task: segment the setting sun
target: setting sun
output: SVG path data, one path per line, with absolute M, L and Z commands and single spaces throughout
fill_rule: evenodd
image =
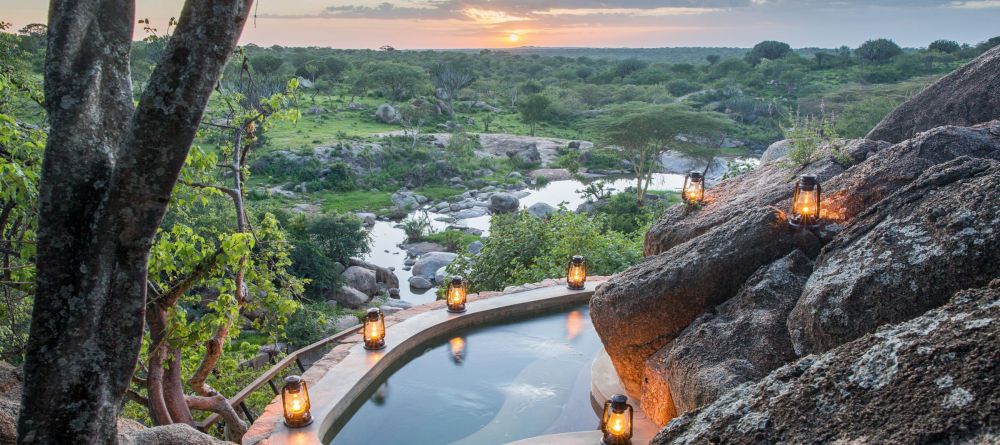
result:
M 513 33 L 508 36 L 508 38 L 509 42 L 514 43 L 518 42 L 521 38 L 521 36 L 519 34 Z

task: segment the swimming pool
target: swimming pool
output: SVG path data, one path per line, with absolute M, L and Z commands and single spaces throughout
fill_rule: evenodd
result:
M 590 400 L 591 362 L 602 346 L 591 324 L 586 305 L 565 312 L 461 331 L 431 343 L 420 354 L 410 358 L 384 380 L 341 428 L 328 432 L 327 444 L 334 445 L 398 444 L 419 445 L 453 444 L 464 445 L 482 445 L 501 444 L 529 437 L 566 432 L 594 430 L 599 422 Z

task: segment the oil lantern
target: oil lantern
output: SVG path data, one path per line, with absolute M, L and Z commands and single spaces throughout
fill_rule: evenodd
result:
M 567 288 L 574 290 L 579 290 L 584 289 L 587 275 L 587 265 L 585 257 L 578 255 L 572 257 L 567 267 Z
M 821 207 L 821 188 L 815 175 L 802 175 L 795 185 L 791 215 L 788 222 L 794 227 L 813 227 L 817 225 L 819 220 Z
M 691 171 L 686 175 L 682 191 L 682 196 L 683 200 L 687 205 L 694 206 L 698 206 L 702 204 L 704 197 L 704 177 L 702 173 L 698 171 Z
M 628 445 L 632 436 L 633 407 L 627 403 L 627 397 L 618 393 L 605 403 L 601 424 L 602 440 L 602 445 Z
M 292 375 L 285 378 L 282 390 L 282 399 L 284 414 L 284 422 L 288 427 L 295 428 L 303 427 L 312 423 L 309 396 L 306 382 L 299 376 Z
M 369 308 L 365 317 L 363 330 L 364 348 L 370 350 L 378 350 L 385 347 L 385 333 L 384 314 L 377 308 Z
M 457 313 L 465 312 L 466 308 L 467 294 L 467 282 L 461 277 L 453 277 L 450 281 L 447 290 L 447 308 L 448 312 Z

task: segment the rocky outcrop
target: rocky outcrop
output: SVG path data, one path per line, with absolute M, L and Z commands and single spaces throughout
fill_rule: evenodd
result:
M 950 125 L 969 126 L 1000 118 L 1000 78 L 997 74 L 1000 70 L 1000 47 L 995 47 L 969 63 L 934 83 L 891 112 L 867 135 L 868 139 L 889 141 L 895 143 L 914 137 L 917 133 L 941 126 Z
M 813 256 L 819 252 L 819 240 L 808 231 L 791 231 L 783 213 L 770 207 L 758 207 L 742 211 L 725 223 L 713 228 L 707 233 L 661 254 L 646 258 L 642 263 L 619 274 L 596 291 L 590 303 L 592 320 L 627 390 L 639 394 L 645 360 L 675 337 L 705 310 L 723 302 L 737 293 L 745 281 L 759 268 L 783 257 L 798 248 Z
M 380 122 L 388 124 L 396 124 L 400 123 L 401 116 L 400 115 L 396 108 L 391 105 L 386 103 L 387 104 L 381 104 L 376 110 L 374 116 Z
M 962 157 L 930 168 L 916 180 L 857 217 L 845 231 L 824 248 L 803 294 L 788 320 L 788 325 L 797 351 L 804 353 L 824 351 L 873 331 L 883 324 L 905 321 L 942 304 L 957 290 L 982 285 L 996 273 L 1000 258 L 1000 161 Z
M 540 202 L 527 208 L 527 212 L 531 215 L 537 218 L 544 218 L 549 216 L 557 211 L 556 208 L 546 203 Z
M 234 443 L 221 440 L 200 432 L 186 424 L 172 424 L 168 425 L 150 428 L 138 428 L 124 433 L 120 432 L 118 436 L 118 444 L 123 445 L 230 445 Z
M 747 384 L 725 394 L 713 404 L 675 419 L 652 440 L 653 445 L 797 443 L 974 444 L 998 443 L 1000 438 L 1000 340 L 1000 280 L 995 279 L 989 287 L 958 292 L 948 304 L 909 321 L 889 326 L 820 355 L 811 355 L 778 369 L 756 384 Z
M 890 145 L 864 140 L 845 141 L 839 147 L 827 146 L 821 148 L 816 161 L 804 166 L 793 166 L 789 163 L 775 162 L 764 164 L 750 172 L 722 182 L 706 191 L 705 196 L 706 205 L 695 211 L 690 211 L 683 206 L 674 206 L 664 212 L 663 216 L 646 234 L 644 245 L 644 255 L 649 256 L 661 253 L 707 232 L 713 228 L 741 215 L 746 209 L 770 206 L 787 209 L 790 204 L 794 184 L 798 176 L 804 174 L 816 175 L 822 184 L 844 171 L 846 167 L 865 160 L 870 155 Z
M 387 268 L 375 265 L 356 258 L 349 258 L 349 266 L 354 266 L 364 268 L 373 271 L 376 278 L 376 282 L 386 288 L 399 288 L 399 280 L 393 271 Z
M 417 260 L 412 269 L 413 276 L 421 277 L 429 280 L 434 280 L 437 270 L 450 264 L 458 255 L 454 253 L 446 252 L 431 252 L 420 256 Z
M 496 193 L 489 197 L 489 211 L 495 214 L 516 212 L 519 208 L 520 205 L 519 200 L 516 196 L 508 193 Z
M 357 266 L 349 266 L 342 274 L 345 285 L 358 291 L 370 297 L 376 295 L 379 289 L 377 284 L 375 272 L 371 270 Z
M 23 375 L 21 369 L 13 366 L 5 362 L 0 361 L 0 444 L 14 444 L 16 437 L 17 420 L 20 406 L 20 401 L 22 393 L 21 389 L 23 385 Z
M 824 184 L 824 217 L 829 220 L 846 221 L 913 181 L 931 166 L 943 163 L 960 156 L 1000 159 L 1000 120 L 972 127 L 941 127 L 922 133 L 914 138 L 881 150 Z
M 658 424 L 664 424 L 676 415 L 711 403 L 724 393 L 744 383 L 759 380 L 775 369 L 796 358 L 785 324 L 786 317 L 794 306 L 812 269 L 812 260 L 798 249 L 790 254 L 762 268 L 749 278 L 739 294 L 698 318 L 675 339 L 647 360 L 644 378 L 641 405 L 645 415 Z
M 347 286 L 343 286 L 337 290 L 327 293 L 327 301 L 334 301 L 346 307 L 353 309 L 357 309 L 365 307 L 370 299 L 370 297 L 359 290 Z
M 762 154 L 759 160 L 761 164 L 764 164 L 787 158 L 789 150 L 789 140 L 781 140 L 771 144 Z

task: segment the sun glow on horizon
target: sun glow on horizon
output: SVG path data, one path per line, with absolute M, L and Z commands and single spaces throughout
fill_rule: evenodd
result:
M 512 43 L 516 43 L 520 41 L 521 40 L 521 36 L 516 33 L 512 33 L 508 35 L 507 40 Z

